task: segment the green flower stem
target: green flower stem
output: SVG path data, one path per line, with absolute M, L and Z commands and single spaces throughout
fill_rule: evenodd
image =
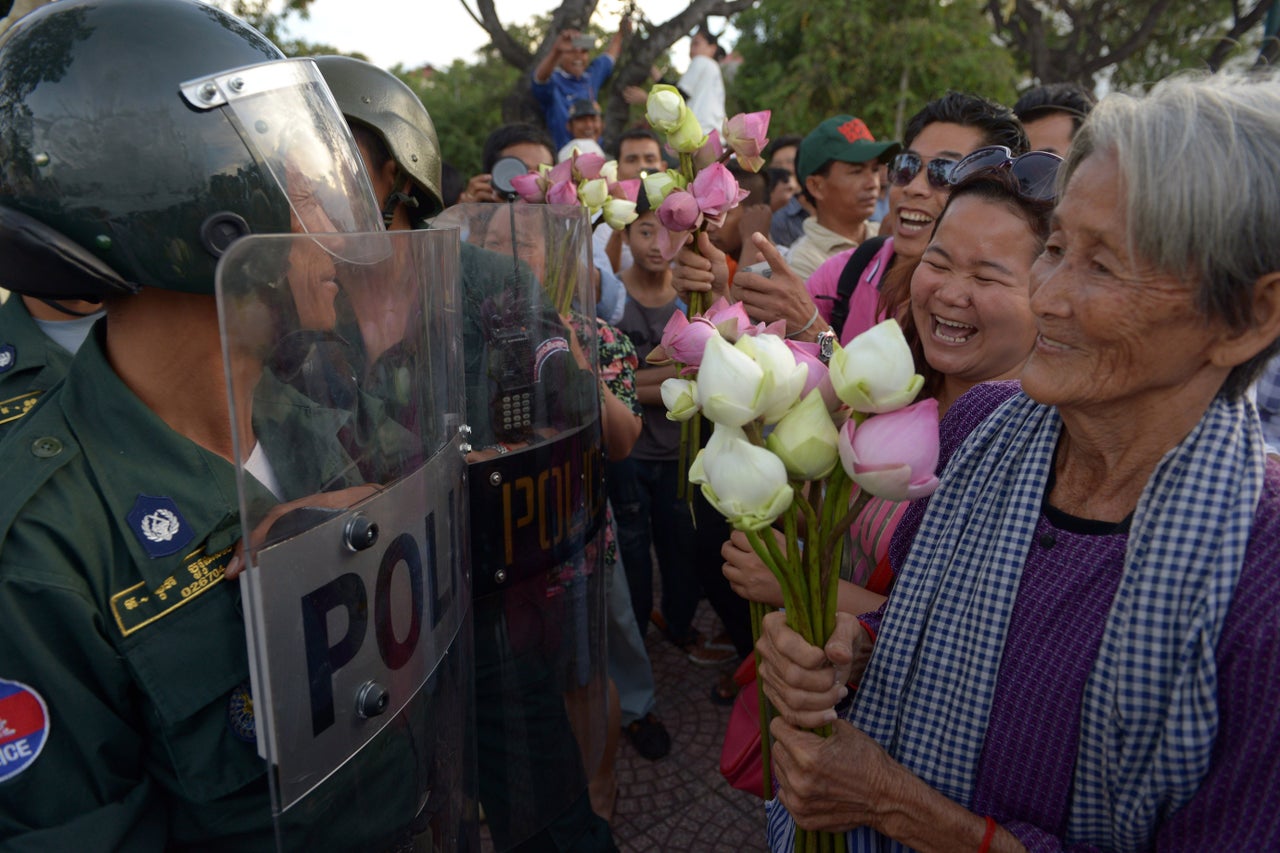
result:
M 810 642 L 814 645 L 821 645 L 828 637 L 821 633 L 823 628 L 822 615 L 825 610 L 823 598 L 824 587 L 820 581 L 819 551 L 822 532 L 815 512 L 802 490 L 797 488 L 795 500 L 804 516 L 806 523 L 806 545 L 804 549 L 802 574 L 808 595 L 809 609 Z
M 688 470 L 692 463 L 689 456 L 690 420 L 681 422 L 680 428 L 681 434 L 680 438 L 678 462 L 677 497 L 682 498 L 688 497 L 690 493 L 690 487 L 688 481 Z
M 853 525 L 856 520 L 873 496 L 865 490 L 860 490 L 858 496 L 849 507 L 847 512 L 840 518 L 832 529 L 842 531 L 846 530 Z M 846 498 L 844 503 L 848 504 L 848 498 Z
M 753 654 L 757 673 L 756 686 L 761 736 L 763 792 L 767 800 L 771 793 L 772 785 L 771 758 L 771 736 L 769 727 L 772 717 L 772 709 L 764 691 L 763 683 L 758 674 L 762 656 L 756 647 L 761 634 L 763 617 L 771 608 L 761 602 L 751 601 L 750 606 L 753 642 Z
M 793 502 L 784 515 L 784 527 L 786 543 L 785 557 L 779 551 L 775 538 L 771 535 L 764 537 L 768 547 L 773 551 L 786 576 L 784 591 L 784 600 L 787 606 L 787 621 L 789 626 L 812 644 L 814 640 L 810 631 L 812 623 L 807 580 L 803 572 L 802 551 L 799 545 L 797 508 Z

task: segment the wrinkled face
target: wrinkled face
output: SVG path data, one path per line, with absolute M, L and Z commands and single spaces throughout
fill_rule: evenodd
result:
M 482 244 L 484 249 L 510 256 L 513 251 L 520 260 L 528 264 L 539 282 L 545 281 L 546 263 L 546 251 L 545 228 L 542 217 L 534 211 L 521 211 L 518 205 L 514 209 L 497 210 L 486 227 Z M 515 236 L 513 241 L 512 212 L 516 213 Z
M 664 272 L 670 265 L 663 259 L 658 240 L 660 228 L 656 215 L 650 211 L 639 216 L 627 229 L 626 236 L 633 258 L 634 265 L 646 272 L 656 274 Z
M 908 150 L 917 154 L 921 159 L 923 166 L 913 179 L 905 186 L 891 185 L 889 194 L 890 204 L 889 220 L 892 224 L 894 239 L 894 252 L 907 258 L 919 258 L 930 241 L 934 223 L 945 203 L 950 191 L 934 187 L 927 179 L 927 164 L 935 158 L 944 158 L 954 162 L 985 144 L 981 132 L 976 128 L 949 123 L 936 122 L 925 126 L 912 142 Z
M 499 157 L 514 157 L 522 161 L 530 172 L 537 172 L 540 165 L 554 166 L 554 154 L 543 145 L 531 142 L 521 142 L 510 146 L 499 152 Z
M 639 177 L 641 172 L 651 173 L 664 168 L 660 147 L 656 141 L 644 138 L 638 139 L 626 139 L 621 142 L 618 160 L 618 180 L 626 180 Z
M 1138 413 L 1156 410 L 1177 393 L 1221 370 L 1210 365 L 1209 354 L 1215 345 L 1228 337 L 1221 324 L 1209 320 L 1195 306 L 1192 282 L 1173 274 L 1156 270 L 1144 258 L 1130 256 L 1121 177 L 1114 154 L 1100 151 L 1087 158 L 1072 176 L 1055 211 L 1049 239 L 1031 274 L 1031 304 L 1039 334 L 1022 376 L 1023 387 L 1035 400 L 1067 410 L 1102 412 L 1120 406 Z
M 814 174 L 806 177 L 806 185 L 820 212 L 846 222 L 864 222 L 874 211 L 880 193 L 880 170 L 878 162 L 850 163 L 837 161 L 831 163 L 826 175 Z
M 602 119 L 597 115 L 588 115 L 568 120 L 568 129 L 572 139 L 599 139 L 603 129 Z
M 1029 274 L 1041 246 L 1025 219 L 1006 204 L 969 195 L 957 199 L 940 222 L 911 280 L 911 309 L 930 367 L 970 383 L 1017 376 L 1034 343 L 1036 330 L 1029 304 Z
M 292 241 L 289 248 L 287 279 L 299 320 L 299 328 L 311 330 L 332 330 L 337 323 L 335 299 L 339 289 L 336 279 L 336 267 L 330 253 L 310 239 Z M 290 170 L 287 175 L 288 190 L 291 204 L 291 233 L 331 233 L 339 230 L 332 222 L 318 198 L 313 183 L 299 172 Z
M 1025 123 L 1024 127 L 1028 136 L 1031 150 L 1044 150 L 1064 157 L 1075 132 L 1073 117 L 1067 113 L 1053 112 Z

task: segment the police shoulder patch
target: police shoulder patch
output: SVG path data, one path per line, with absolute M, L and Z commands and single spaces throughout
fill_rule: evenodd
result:
M 194 533 L 181 515 L 175 502 L 169 497 L 139 494 L 127 518 L 131 529 L 146 552 L 153 559 L 174 554 L 186 547 L 192 540 Z
M 33 689 L 23 683 L 0 679 L 0 784 L 15 777 L 30 767 L 38 757 L 46 742 L 50 726 L 48 709 L 42 697 Z
M 16 350 L 14 346 L 10 344 L 0 345 L 0 373 L 4 373 L 11 369 L 16 362 Z

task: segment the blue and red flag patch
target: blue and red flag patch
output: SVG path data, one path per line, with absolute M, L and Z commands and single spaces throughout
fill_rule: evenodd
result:
M 0 782 L 4 782 L 20 774 L 33 764 L 45 745 L 49 729 L 49 716 L 47 707 L 42 697 L 33 689 L 22 683 L 0 679 Z

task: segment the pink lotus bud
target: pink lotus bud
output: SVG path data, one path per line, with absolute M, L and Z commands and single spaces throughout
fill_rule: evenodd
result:
M 691 231 L 671 231 L 665 228 L 660 228 L 657 235 L 657 244 L 664 261 L 670 262 L 689 239 Z
M 664 227 L 673 232 L 690 231 L 698 227 L 702 221 L 702 214 L 699 203 L 692 192 L 676 190 L 669 193 L 657 210 L 657 218 Z
M 579 204 L 576 185 L 570 180 L 564 180 L 552 184 L 546 195 L 546 203 L 554 205 L 558 204 L 565 205 Z
M 732 149 L 741 165 L 749 171 L 758 172 L 765 164 L 762 153 L 768 142 L 767 135 L 771 113 L 767 111 L 748 113 L 740 113 L 726 120 L 724 126 L 724 139 L 727 146 Z
M 745 305 L 740 302 L 731 304 L 722 296 L 701 316 L 714 325 L 721 335 L 731 342 L 735 342 L 743 335 L 752 333 L 753 325 L 746 311 Z
M 890 500 L 913 500 L 928 496 L 937 488 L 938 480 L 935 475 L 939 452 L 938 410 L 936 400 L 930 398 L 891 412 L 872 416 L 860 425 L 851 420 L 840 430 L 839 451 L 844 469 L 855 483 L 872 494 Z
M 819 357 L 819 345 L 816 343 L 786 340 L 786 344 L 793 354 L 798 364 L 808 365 L 808 373 L 802 397 L 816 388 L 820 393 L 828 411 L 836 411 L 843 404 L 835 393 L 830 379 L 828 367 Z
M 530 173 L 513 177 L 511 182 L 513 187 L 523 200 L 532 203 L 541 203 L 545 200 L 546 192 L 546 183 L 538 174 Z
M 699 172 L 690 185 L 690 190 L 700 211 L 709 218 L 722 217 L 750 194 L 741 189 L 733 176 L 723 164 L 714 163 Z
M 671 357 L 687 366 L 695 367 L 700 365 L 707 339 L 716 333 L 716 327 L 704 317 L 696 317 L 691 320 L 687 319 L 682 312 L 676 311 L 666 325 L 661 341 L 661 346 Z
M 694 154 L 694 166 L 700 170 L 717 161 L 724 153 L 725 148 L 718 130 L 712 129 L 707 136 L 707 141 Z
M 548 185 L 552 185 L 564 181 L 573 179 L 573 164 L 572 158 L 563 161 L 550 168 L 545 175 Z
M 579 175 L 581 180 L 594 180 L 600 177 L 601 171 L 606 161 L 604 156 L 596 153 L 576 153 L 572 159 L 574 169 Z
M 639 178 L 620 181 L 615 181 L 609 185 L 610 195 L 615 198 L 622 199 L 634 203 L 638 202 L 639 193 L 642 187 L 642 183 Z

